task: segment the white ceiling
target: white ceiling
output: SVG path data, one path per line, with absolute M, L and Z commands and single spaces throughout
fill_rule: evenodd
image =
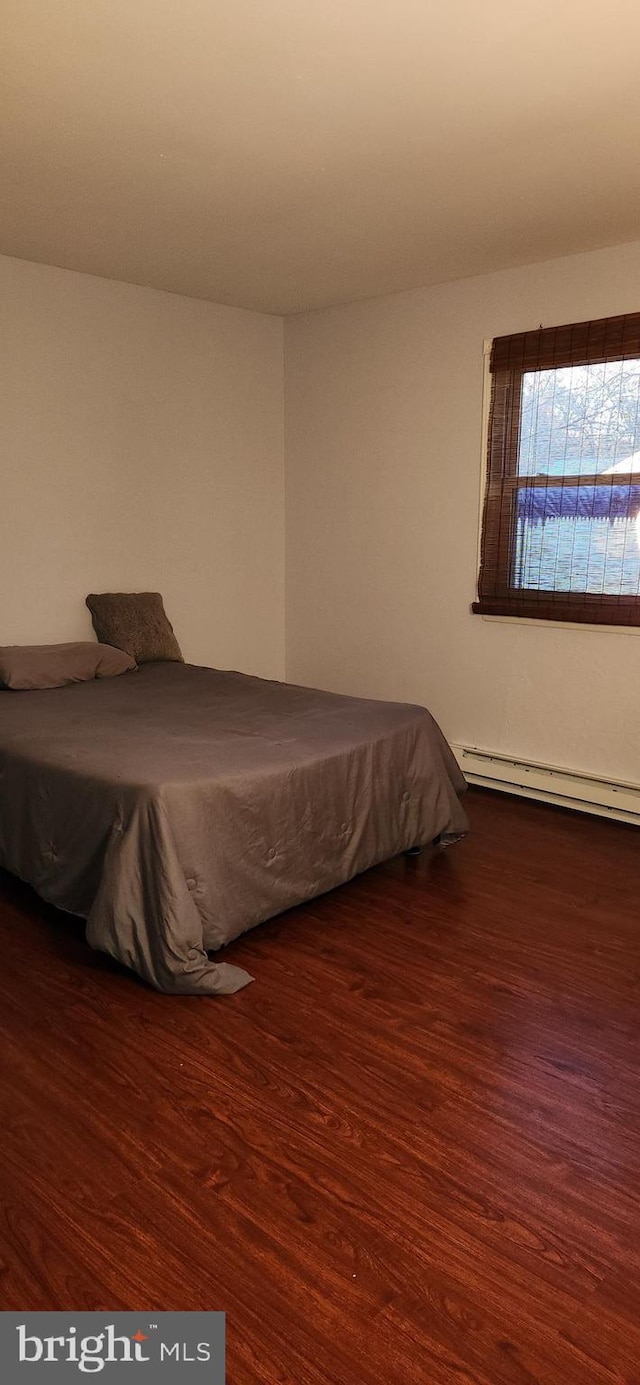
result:
M 327 0 L 3 0 L 0 118 L 0 252 L 222 302 L 283 314 L 640 238 L 640 5 L 637 0 L 543 0 Z

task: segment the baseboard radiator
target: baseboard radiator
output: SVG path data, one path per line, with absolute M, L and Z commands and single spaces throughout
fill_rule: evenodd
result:
M 499 753 L 454 743 L 452 747 L 464 775 L 469 783 L 543 801 L 589 813 L 614 818 L 627 823 L 640 825 L 640 785 L 621 781 L 613 781 L 560 767 L 514 759 Z

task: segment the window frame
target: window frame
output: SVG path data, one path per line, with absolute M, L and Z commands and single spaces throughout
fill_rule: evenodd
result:
M 640 313 L 495 338 L 492 342 L 488 376 L 489 400 L 487 431 L 486 472 L 481 526 L 478 595 L 471 608 L 475 614 L 577 624 L 640 627 L 640 596 L 604 593 L 572 592 L 515 587 L 512 582 L 517 531 L 516 505 L 519 488 L 548 487 L 550 477 L 518 475 L 518 451 L 523 377 L 528 371 L 558 369 L 570 365 L 640 358 Z M 638 485 L 638 473 L 563 476 L 561 485 L 603 486 Z

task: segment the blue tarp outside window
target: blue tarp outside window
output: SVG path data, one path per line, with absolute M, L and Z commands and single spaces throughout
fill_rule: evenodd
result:
M 517 505 L 517 519 L 528 524 L 543 524 L 550 520 L 559 519 L 610 520 L 611 522 L 632 518 L 640 511 L 640 484 L 614 484 L 566 486 L 561 485 L 539 486 L 522 486 L 518 488 Z

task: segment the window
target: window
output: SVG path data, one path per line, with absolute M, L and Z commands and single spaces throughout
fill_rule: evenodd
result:
M 496 338 L 492 344 L 487 483 L 483 519 L 480 574 L 475 612 L 577 622 L 640 625 L 640 313 Z

